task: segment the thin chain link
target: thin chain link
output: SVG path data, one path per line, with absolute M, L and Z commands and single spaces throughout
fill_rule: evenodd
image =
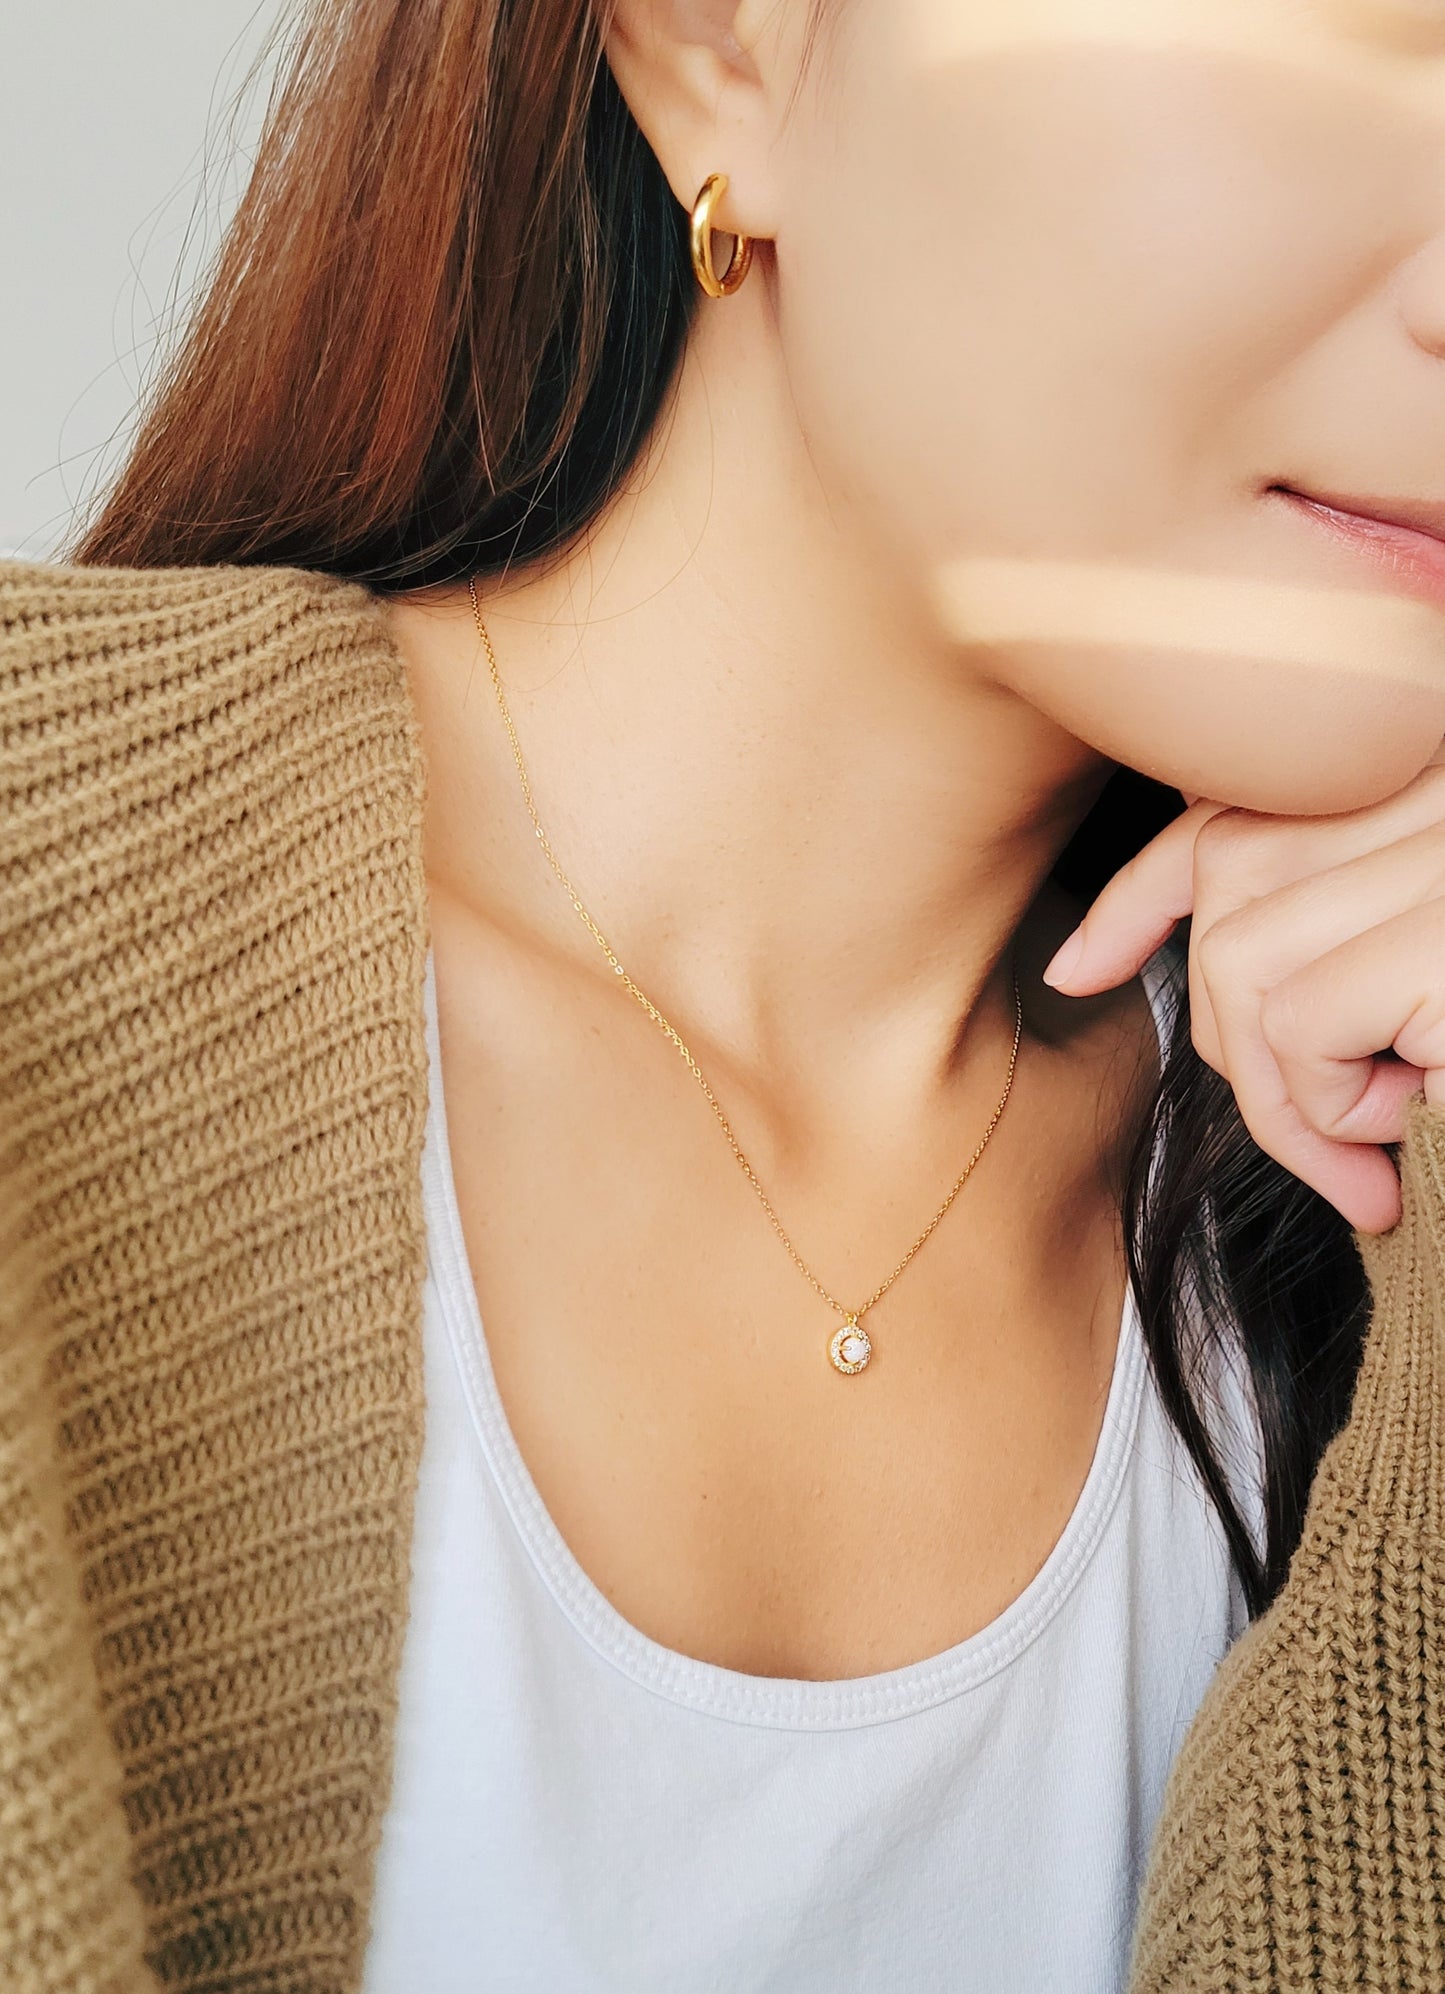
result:
M 1003 1093 L 980 1142 L 936 1212 L 900 1262 L 863 1304 L 851 1309 L 837 1300 L 807 1266 L 781 1223 L 697 1061 L 677 1030 L 630 976 L 586 907 L 556 856 L 536 809 L 521 747 L 503 691 L 495 653 L 481 615 L 474 576 L 468 582 L 474 619 L 487 653 L 492 680 L 510 738 L 526 805 L 542 848 L 577 911 L 628 990 L 679 1051 L 704 1092 L 736 1158 L 795 1265 L 821 1297 L 849 1322 L 856 1322 L 891 1287 L 942 1220 L 986 1147 L 1010 1095 L 1021 1035 L 1022 1013 L 1016 968 L 1012 973 L 1016 1028 Z

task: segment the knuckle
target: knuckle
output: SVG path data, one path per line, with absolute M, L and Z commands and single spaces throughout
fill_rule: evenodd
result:
M 1214 813 L 1200 827 L 1195 838 L 1195 850 L 1218 855 L 1222 857 L 1230 855 L 1242 849 L 1248 842 L 1253 828 L 1253 820 L 1256 814 L 1239 807 L 1232 806 Z
M 1407 1023 L 1407 1027 L 1415 1039 L 1421 1042 L 1431 1055 L 1445 1045 L 1445 979 L 1438 981 L 1432 980 L 1415 1006 Z
M 1226 889 L 1247 889 L 1269 883 L 1274 867 L 1268 864 L 1269 838 L 1265 828 L 1271 821 L 1259 813 L 1239 808 L 1229 808 L 1208 819 L 1196 836 L 1194 850 L 1196 876 L 1207 874 L 1212 885 Z
M 1250 943 L 1256 927 L 1248 909 L 1236 909 L 1218 918 L 1196 941 L 1196 954 L 1199 968 L 1207 984 L 1215 982 L 1238 962 Z

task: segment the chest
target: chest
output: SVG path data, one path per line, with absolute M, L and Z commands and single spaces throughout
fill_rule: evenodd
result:
M 594 1040 L 530 1003 L 527 1024 L 466 999 L 482 982 L 441 976 L 437 990 L 447 1155 L 463 1251 L 505 1420 L 548 1514 L 584 1572 L 630 1625 L 678 1653 L 751 1674 L 826 1679 L 901 1667 L 958 1643 L 997 1617 L 1042 1566 L 1073 1511 L 1093 1458 L 1113 1372 L 1125 1286 L 1115 1215 L 1104 1200 L 1056 1232 L 1057 1251 L 1044 1269 L 1018 1245 L 1048 1214 L 1054 1187 L 1043 1168 L 1017 1176 L 1011 1237 L 996 1195 L 971 1215 L 967 1186 L 922 1251 L 866 1316 L 875 1352 L 865 1372 L 846 1378 L 829 1363 L 828 1343 L 841 1318 L 795 1264 L 691 1076 L 665 1042 L 637 1034 Z M 898 1260 L 938 1202 L 926 1170 L 904 1186 L 881 1184 L 866 1160 L 779 1220 L 833 1295 L 850 1305 L 864 1298 Z

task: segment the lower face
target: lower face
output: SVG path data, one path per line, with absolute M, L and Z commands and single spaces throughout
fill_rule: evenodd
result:
M 1431 758 L 1445 736 L 1445 546 L 1324 511 L 1310 499 L 1445 500 L 1445 0 L 846 0 L 830 81 L 792 154 L 789 223 L 778 242 L 785 349 L 812 450 L 913 569 L 959 654 L 1097 751 L 1195 793 L 1272 812 L 1347 810 L 1394 792 Z

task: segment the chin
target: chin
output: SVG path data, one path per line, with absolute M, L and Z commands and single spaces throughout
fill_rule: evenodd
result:
M 1385 670 L 1306 667 L 1257 658 L 1094 651 L 1086 667 L 1033 653 L 1026 692 L 1061 725 L 1109 758 L 1182 791 L 1228 805 L 1279 815 L 1333 814 L 1362 809 L 1399 792 L 1435 758 L 1445 740 L 1445 680 L 1392 676 Z
M 1208 797 L 1212 801 L 1274 815 L 1331 815 L 1357 811 L 1383 801 L 1403 790 L 1438 753 L 1443 738 L 1439 718 L 1405 738 L 1398 730 L 1365 725 L 1341 732 L 1285 724 L 1273 727 L 1262 721 L 1257 739 L 1236 744 L 1236 751 L 1168 759 L 1170 771 L 1159 776 L 1187 793 Z

